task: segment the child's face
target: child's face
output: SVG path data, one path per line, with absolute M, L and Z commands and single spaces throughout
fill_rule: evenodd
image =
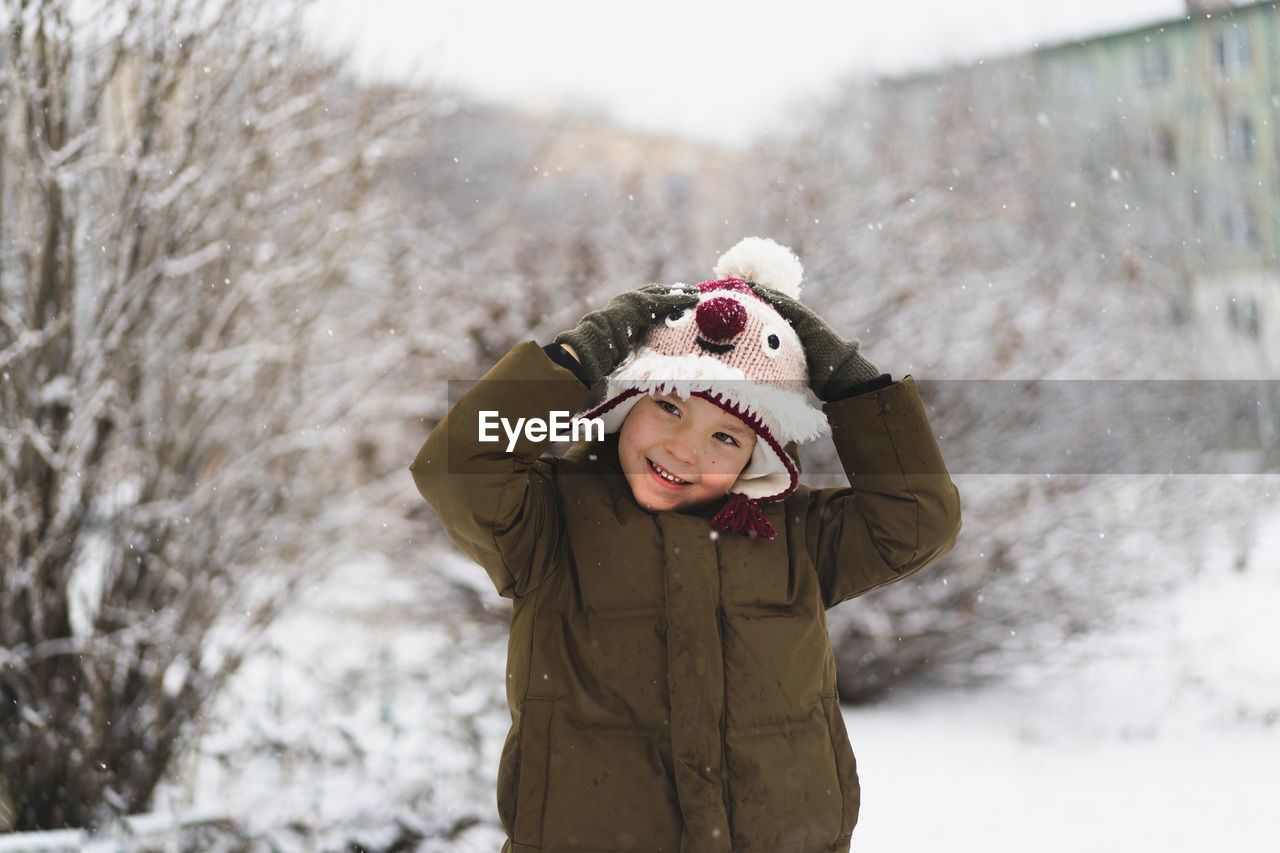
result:
M 750 461 L 756 440 L 755 432 L 739 419 L 711 402 L 698 397 L 684 399 L 671 395 L 656 397 L 643 394 L 622 424 L 618 448 L 621 465 L 638 503 L 648 511 L 675 510 L 696 507 L 724 496 Z

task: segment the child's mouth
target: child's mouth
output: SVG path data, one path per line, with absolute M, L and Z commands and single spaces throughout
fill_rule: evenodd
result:
M 689 482 L 682 480 L 659 466 L 651 460 L 646 457 L 646 461 L 652 471 L 661 482 L 669 487 L 677 487 L 689 485 Z

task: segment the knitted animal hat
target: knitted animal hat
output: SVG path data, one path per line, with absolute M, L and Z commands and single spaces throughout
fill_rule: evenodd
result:
M 753 291 L 748 282 L 772 288 L 798 299 L 803 269 L 793 252 L 769 239 L 748 237 L 722 256 L 713 271 L 717 278 L 694 285 L 674 284 L 670 288 L 698 292 L 697 307 L 673 313 L 655 323 L 644 340 L 607 378 L 605 402 L 581 416 L 602 419 L 607 433 L 618 430 L 642 394 L 703 398 L 741 419 L 758 436 L 751 459 L 729 491 L 729 501 L 712 520 L 712 528 L 720 532 L 740 532 L 766 539 L 774 539 L 775 531 L 761 513 L 760 504 L 782 500 L 796 489 L 800 478 L 796 464 L 783 448 L 789 442 L 805 443 L 828 431 L 825 415 L 806 398 L 808 378 L 804 348 L 791 326 L 771 305 Z

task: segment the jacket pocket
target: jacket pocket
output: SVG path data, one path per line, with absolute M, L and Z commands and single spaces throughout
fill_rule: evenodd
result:
M 517 844 L 538 848 L 542 847 L 543 817 L 545 808 L 548 774 L 549 736 L 554 703 L 551 699 L 528 697 L 525 701 L 521 734 L 521 757 L 517 790 L 513 840 Z
M 673 763 L 662 731 L 580 726 L 571 721 L 572 710 L 563 705 L 553 722 L 549 781 L 542 840 L 545 849 L 564 850 L 571 849 L 591 853 L 622 851 L 674 853 L 680 849 L 682 817 L 676 794 Z
M 842 795 L 843 807 L 840 835 L 841 839 L 849 837 L 857 821 L 860 808 L 860 786 L 856 766 L 856 761 L 848 737 L 837 695 L 827 695 L 820 698 L 826 720 L 839 783 Z
M 828 723 L 821 709 L 814 707 L 806 718 L 727 733 L 725 741 L 731 828 L 735 851 L 746 853 L 794 853 L 829 849 L 841 836 L 844 814 L 844 801 L 828 732 Z

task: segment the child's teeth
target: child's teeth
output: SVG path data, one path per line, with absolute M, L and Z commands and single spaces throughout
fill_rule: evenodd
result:
M 666 471 L 655 463 L 652 463 L 655 470 L 665 479 L 677 484 L 681 484 L 684 482 L 673 475 Z

